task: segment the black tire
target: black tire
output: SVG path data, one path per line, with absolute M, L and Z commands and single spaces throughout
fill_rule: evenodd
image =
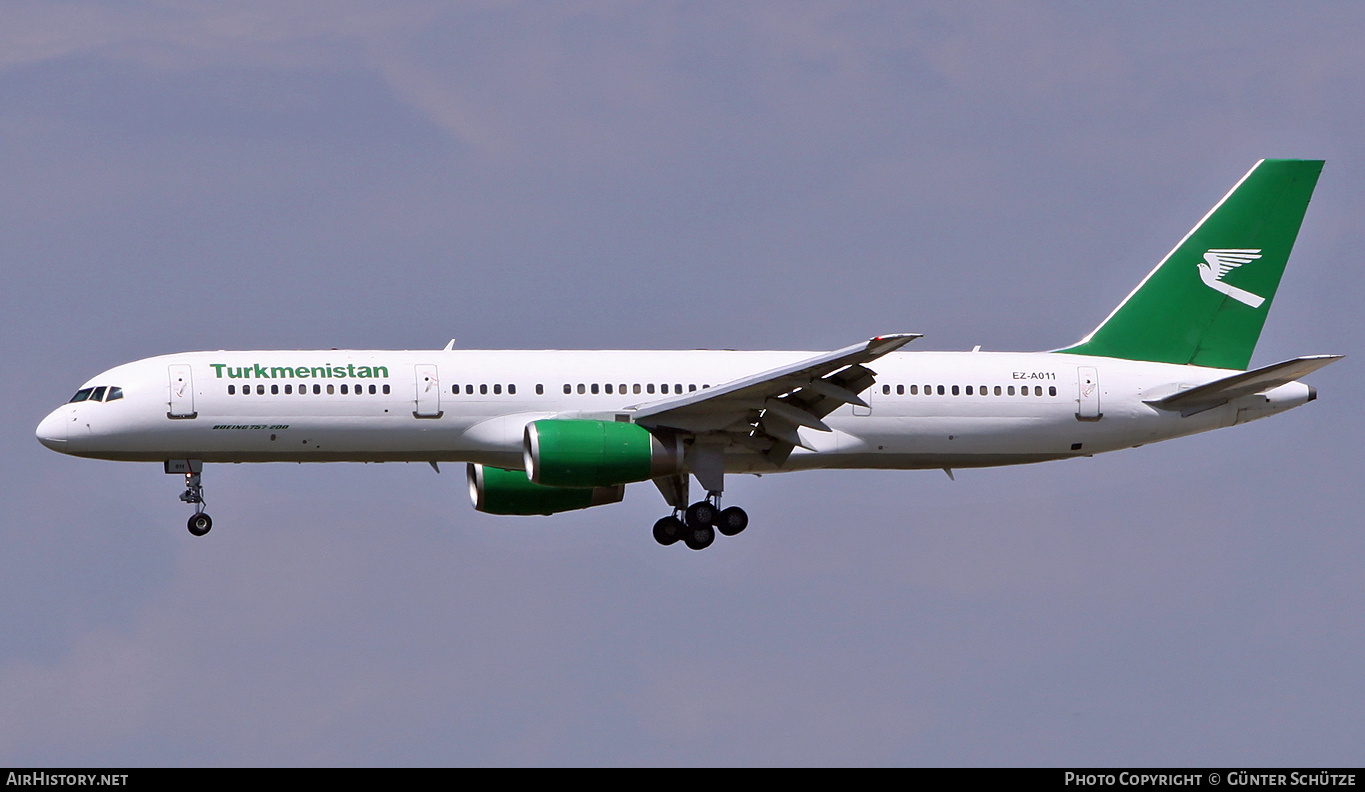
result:
M 212 518 L 206 513 L 201 512 L 195 514 L 190 517 L 187 523 L 187 527 L 190 533 L 197 537 L 201 537 L 209 533 L 212 527 Z
M 660 545 L 667 546 L 675 543 L 683 537 L 685 528 L 681 520 L 674 516 L 666 516 L 655 523 L 653 529 L 653 537 Z
M 685 521 L 688 528 L 697 528 L 713 525 L 718 515 L 718 511 L 714 505 L 708 501 L 699 501 L 688 507 L 685 513 Z
M 728 537 L 737 535 L 748 526 L 749 519 L 746 512 L 741 507 L 733 506 L 720 511 L 715 526 L 720 533 Z
M 704 525 L 689 529 L 685 534 L 684 539 L 686 546 L 693 550 L 702 550 L 708 547 L 714 542 L 715 536 L 715 531 L 713 527 L 709 525 Z

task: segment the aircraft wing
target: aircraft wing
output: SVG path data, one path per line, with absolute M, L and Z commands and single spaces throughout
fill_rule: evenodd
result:
M 867 405 L 857 394 L 874 384 L 876 374 L 864 365 L 922 336 L 918 334 L 897 334 L 876 337 L 867 341 L 696 392 L 641 405 L 634 412 L 634 420 L 642 426 L 696 433 L 718 432 L 732 434 L 731 439 L 764 451 L 785 445 L 784 457 L 794 445 L 803 445 L 796 429 L 803 426 L 819 431 L 831 431 L 821 419 L 844 404 Z
M 1218 406 L 1236 398 L 1266 391 L 1287 384 L 1340 359 L 1343 355 L 1317 355 L 1297 358 L 1250 371 L 1240 373 L 1158 399 L 1145 401 L 1151 406 L 1166 410 L 1178 410 L 1187 415 Z

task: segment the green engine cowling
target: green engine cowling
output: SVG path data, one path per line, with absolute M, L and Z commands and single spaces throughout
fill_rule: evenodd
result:
M 467 467 L 470 497 L 476 510 L 485 513 L 504 515 L 545 515 L 619 502 L 624 496 L 625 485 L 594 487 L 558 487 L 537 485 L 529 480 L 523 470 L 508 470 L 470 463 Z
M 683 456 L 681 438 L 662 440 L 635 423 L 572 419 L 544 419 L 527 424 L 524 436 L 525 469 L 529 480 L 536 484 L 558 487 L 597 487 L 636 482 L 681 471 Z

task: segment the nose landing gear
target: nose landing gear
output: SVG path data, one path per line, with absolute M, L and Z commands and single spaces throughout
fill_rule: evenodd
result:
M 164 466 L 165 472 L 169 474 L 183 474 L 185 478 L 186 490 L 179 495 L 180 500 L 195 507 L 195 513 L 188 519 L 187 526 L 190 533 L 198 538 L 206 535 L 212 529 L 212 519 L 204 510 L 204 500 L 201 476 L 202 470 L 202 460 L 167 460 Z

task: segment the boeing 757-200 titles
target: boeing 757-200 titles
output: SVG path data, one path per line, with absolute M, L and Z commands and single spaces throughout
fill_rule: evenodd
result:
M 89 380 L 38 425 L 37 438 L 50 449 L 81 457 L 163 463 L 166 473 L 184 474 L 191 534 L 210 531 L 201 482 L 204 463 L 353 461 L 466 462 L 470 497 L 477 511 L 510 515 L 548 514 L 618 502 L 627 484 L 652 480 L 672 510 L 653 526 L 656 541 L 699 549 L 746 528 L 749 516 L 737 506 L 721 507 L 726 474 L 783 472 L 826 468 L 945 469 L 1018 464 L 1093 455 L 1254 420 L 1313 401 L 1316 391 L 1296 380 L 1340 358 L 1317 354 L 1246 371 L 1323 164 L 1319 161 L 1259 161 L 1093 332 L 1066 349 L 1033 353 L 902 351 L 918 334 L 885 335 L 826 353 L 778 351 L 518 351 L 442 350 L 215 351 L 164 355 L 117 366 Z M 706 495 L 689 505 L 689 482 L 694 477 Z

